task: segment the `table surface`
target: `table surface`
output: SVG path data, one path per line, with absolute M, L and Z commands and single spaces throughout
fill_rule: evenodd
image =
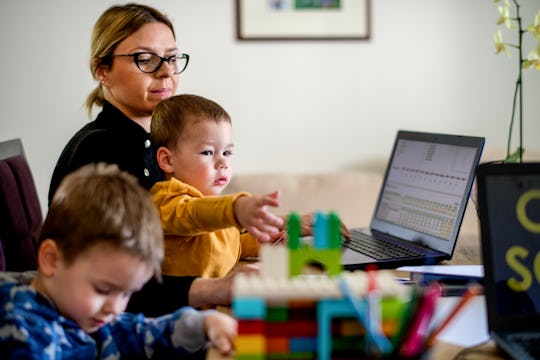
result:
M 484 360 L 510 359 L 499 351 L 495 343 L 492 340 L 486 341 L 479 345 L 474 345 L 467 347 L 449 342 L 438 340 L 432 348 L 432 353 L 428 358 L 434 360 L 441 360 L 454 359 L 461 351 L 466 352 L 466 360 Z M 235 358 L 232 356 L 222 356 L 216 349 L 210 348 L 206 360 L 229 360 Z M 469 313 L 465 313 L 464 319 L 461 320 L 463 326 L 470 327 L 470 312 L 481 311 L 485 311 L 485 306 L 482 310 L 481 307 L 477 307 L 469 309 Z M 487 334 L 486 330 L 482 331 L 474 332 L 479 334 L 481 339 L 487 338 Z M 407 277 L 409 273 L 395 271 L 397 277 Z M 219 310 L 230 314 L 230 307 L 218 307 Z M 465 331 L 470 333 L 471 329 L 469 328 Z M 485 322 L 485 315 L 481 320 Z M 454 320 L 454 322 L 460 322 L 460 320 Z M 317 273 L 316 269 L 314 272 Z
M 486 322 L 485 314 L 477 316 L 474 314 L 485 311 L 483 295 L 472 301 L 468 308 L 464 308 L 462 316 L 457 318 L 441 333 L 432 350 L 429 359 L 438 360 L 455 359 L 460 351 L 467 351 L 465 358 L 469 360 L 480 359 L 505 359 L 504 355 L 499 352 L 493 341 L 487 341 L 489 337 L 487 333 L 487 329 L 482 330 L 479 326 L 487 326 L 487 324 L 481 325 Z M 441 310 L 441 316 L 444 316 L 459 298 L 457 297 L 445 297 L 439 299 L 436 312 Z M 207 356 L 207 360 L 229 359 L 233 359 L 233 356 L 222 356 L 214 349 L 210 349 Z M 230 307 L 220 307 L 217 310 L 230 314 Z

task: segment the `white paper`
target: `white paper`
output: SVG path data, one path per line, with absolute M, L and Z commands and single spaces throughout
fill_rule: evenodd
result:
M 440 275 L 459 276 L 477 278 L 484 278 L 484 270 L 483 265 L 424 265 L 422 266 L 405 266 L 397 268 L 396 270 L 399 271 L 415 273 L 433 274 Z
M 485 300 L 485 296 L 475 296 L 465 306 L 437 337 L 438 340 L 448 343 L 450 343 L 465 347 L 476 345 L 490 338 L 488 330 Z M 436 326 L 442 322 L 452 310 L 456 304 L 460 299 L 460 297 L 442 297 L 438 299 L 436 310 L 431 325 Z

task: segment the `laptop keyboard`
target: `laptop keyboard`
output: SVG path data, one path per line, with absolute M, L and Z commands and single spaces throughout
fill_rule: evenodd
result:
M 352 230 L 350 239 L 345 239 L 342 245 L 358 252 L 378 260 L 387 259 L 392 259 L 414 257 L 423 255 L 420 252 L 400 246 L 390 242 L 380 239 L 375 239 L 370 236 L 369 235 L 359 231 Z
M 514 335 L 509 335 L 508 340 L 516 344 L 523 349 L 523 351 L 530 355 L 534 359 L 540 359 L 540 334 L 518 334 Z

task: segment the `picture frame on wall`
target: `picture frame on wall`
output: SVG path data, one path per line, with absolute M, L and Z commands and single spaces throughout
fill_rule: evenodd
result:
M 370 36 L 370 0 L 236 0 L 236 27 L 238 40 L 368 40 Z

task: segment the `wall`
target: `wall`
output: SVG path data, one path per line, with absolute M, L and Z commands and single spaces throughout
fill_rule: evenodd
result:
M 235 146 L 235 168 L 237 173 L 258 173 L 272 171 L 304 173 L 379 166 L 389 153 L 396 130 L 400 128 L 486 136 L 488 149 L 505 148 L 514 86 L 517 73 L 515 52 L 512 59 L 494 55 L 493 36 L 498 13 L 492 0 L 372 0 L 372 35 L 370 41 L 346 41 L 240 42 L 236 40 L 234 0 L 158 0 L 144 2 L 162 9 L 172 18 L 176 28 L 179 48 L 192 56 L 188 70 L 180 76 L 180 92 L 201 94 L 220 102 L 233 116 Z M 115 2 L 104 0 L 18 0 L 0 2 L 0 46 L 2 50 L 0 77 L 3 81 L 0 91 L 0 141 L 21 136 L 35 177 L 44 210 L 50 177 L 61 150 L 75 131 L 88 121 L 83 104 L 88 93 L 95 86 L 88 69 L 89 40 L 92 26 L 102 11 Z M 540 130 L 540 71 L 528 70 L 524 73 L 525 101 L 525 147 L 538 149 Z M 527 0 L 521 10 L 530 16 L 540 7 L 537 1 Z

